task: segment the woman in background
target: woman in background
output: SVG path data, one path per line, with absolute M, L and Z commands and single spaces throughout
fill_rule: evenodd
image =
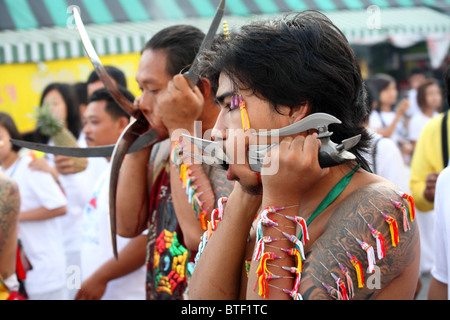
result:
M 21 204 L 18 218 L 19 222 L 19 231 L 18 236 L 32 268 L 27 273 L 25 281 L 25 287 L 30 300 L 54 300 L 67 298 L 65 267 L 65 256 L 62 241 L 62 231 L 59 217 L 65 214 L 67 210 L 67 201 L 60 187 L 51 174 L 40 170 L 33 170 L 30 165 L 34 158 L 27 154 L 20 156 L 18 147 L 10 143 L 11 138 L 20 139 L 21 137 L 12 118 L 7 113 L 0 113 L 0 164 L 5 174 L 17 182 L 21 198 Z

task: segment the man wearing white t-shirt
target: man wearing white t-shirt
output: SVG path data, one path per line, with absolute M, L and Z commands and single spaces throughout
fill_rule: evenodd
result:
M 450 167 L 446 167 L 439 175 L 436 184 L 436 189 L 434 205 L 435 207 L 436 220 L 434 236 L 434 264 L 431 271 L 432 277 L 429 290 L 428 297 L 429 300 L 450 300 L 450 288 L 448 284 L 450 277 L 450 257 L 449 253 L 450 231 L 450 199 L 448 195 L 450 194 Z
M 131 239 L 118 237 L 117 241 L 119 254 L 118 260 L 114 259 L 111 242 L 109 212 L 109 175 L 110 171 L 109 158 L 108 165 L 103 168 L 103 173 L 94 188 L 92 196 L 83 213 L 83 230 L 81 260 L 81 272 L 83 281 L 80 289 L 75 298 L 79 300 L 94 300 L 145 299 L 145 273 L 146 235 L 141 235 Z M 85 124 L 83 129 L 88 147 L 114 144 L 129 123 L 129 117 L 117 104 L 106 89 L 101 89 L 91 94 L 85 114 Z M 131 101 L 135 100 L 132 94 L 124 89 L 119 89 Z

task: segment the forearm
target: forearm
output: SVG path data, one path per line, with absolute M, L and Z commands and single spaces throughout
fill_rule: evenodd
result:
M 239 298 L 242 270 L 244 263 L 249 233 L 254 217 L 260 205 L 260 200 L 254 201 L 256 197 L 236 192 L 236 187 L 229 197 L 225 209 L 223 220 L 218 223 L 216 228 L 208 242 L 197 264 L 190 282 L 190 299 L 235 299 Z
M 202 212 L 196 212 L 193 208 L 193 204 L 188 202 L 187 187 L 183 187 L 183 183 L 180 179 L 179 171 L 176 166 L 171 165 L 170 172 L 170 178 L 172 197 L 173 203 L 178 221 L 183 232 L 184 241 L 188 249 L 193 250 L 197 250 L 203 231 L 200 220 Z M 196 180 L 192 183 L 197 186 L 196 191 L 196 196 L 202 203 L 202 208 L 208 212 L 205 217 L 209 221 L 210 212 L 214 209 L 215 201 L 214 203 L 215 197 L 210 182 L 201 165 L 191 165 L 192 175 Z M 195 199 L 191 199 L 191 201 L 196 201 Z
M 18 218 L 20 222 L 31 221 L 37 221 L 44 220 L 64 215 L 67 211 L 67 206 L 63 206 L 58 208 L 52 209 L 48 209 L 44 207 L 42 207 L 35 209 L 20 212 Z
M 149 170 L 148 165 L 151 148 L 145 148 L 145 149 L 126 155 L 120 170 L 119 175 L 116 197 L 117 228 L 118 234 L 124 237 L 133 237 L 138 235 L 146 228 L 148 213 L 148 188 Z
M 266 217 L 275 222 L 277 226 L 262 226 L 262 236 L 272 238 L 273 242 L 267 243 L 259 258 L 255 260 L 252 259 L 248 280 L 247 291 L 247 299 L 258 299 L 267 298 L 279 300 L 284 299 L 291 299 L 289 295 L 283 292 L 282 289 L 292 290 L 294 286 L 295 274 L 285 270 L 281 267 L 285 267 L 297 269 L 296 258 L 284 250 L 295 248 L 295 244 L 288 239 L 288 236 L 297 236 L 296 227 L 296 223 L 285 216 L 294 218 L 298 213 L 299 206 L 290 199 L 286 199 L 263 197 L 261 209 L 263 210 L 268 207 L 277 207 L 279 211 L 275 213 L 269 213 Z M 264 294 L 264 287 L 260 288 L 259 276 L 257 272 L 262 273 L 264 271 L 274 274 L 274 278 L 269 281 L 265 281 L 266 288 L 269 292 L 269 283 L 276 288 L 270 290 L 270 296 Z M 275 253 L 276 259 L 265 260 L 263 257 L 264 253 Z M 254 251 L 261 250 L 256 244 Z M 262 217 L 257 218 L 260 224 Z M 279 276 L 281 278 L 274 279 Z
M 113 280 L 126 275 L 134 271 L 144 265 L 145 261 L 146 253 L 146 249 L 147 235 L 139 235 L 131 240 L 118 254 L 118 260 L 112 258 L 106 262 L 98 269 L 96 271 L 93 276 L 101 278 L 106 282 Z
M 391 137 L 394 132 L 396 128 L 397 124 L 401 117 L 400 115 L 396 114 L 395 118 L 393 120 L 388 126 L 379 128 L 377 130 L 378 133 L 385 137 Z
M 431 280 L 429 289 L 428 294 L 428 300 L 447 300 L 448 298 L 448 291 L 447 284 L 441 282 L 432 277 Z
M 180 143 L 178 139 L 171 142 L 170 171 L 170 182 L 173 202 L 178 221 L 183 232 L 184 241 L 188 249 L 197 250 L 202 235 L 204 231 L 202 223 L 205 227 L 211 211 L 214 209 L 215 201 L 215 196 L 209 178 L 206 174 L 201 164 L 194 163 L 190 157 L 183 152 L 183 146 L 192 146 L 185 141 Z

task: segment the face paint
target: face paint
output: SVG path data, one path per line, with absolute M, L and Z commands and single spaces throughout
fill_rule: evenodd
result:
M 244 132 L 250 129 L 250 124 L 247 111 L 245 102 L 240 94 L 237 94 L 232 97 L 231 103 L 230 110 L 234 110 L 235 108 L 239 107 L 241 113 L 242 127 Z

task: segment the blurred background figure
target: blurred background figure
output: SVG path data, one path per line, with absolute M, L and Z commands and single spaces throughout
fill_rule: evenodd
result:
M 408 80 L 409 80 L 410 89 L 409 89 L 407 93 L 409 104 L 409 108 L 407 112 L 406 111 L 406 116 L 409 118 L 413 116 L 415 114 L 420 111 L 420 109 L 417 100 L 417 92 L 418 88 L 423 82 L 426 78 L 425 74 L 423 70 L 419 68 L 414 68 L 412 70 Z
M 19 148 L 11 144 L 10 138 L 20 139 L 21 137 L 13 120 L 8 114 L 0 113 L 0 137 L 3 145 L 0 149 L 0 164 L 6 175 L 15 180 L 18 185 L 21 196 L 20 212 L 18 217 L 19 223 L 19 230 L 18 237 L 22 243 L 25 254 L 31 265 L 31 269 L 26 273 L 25 287 L 30 300 L 58 300 L 67 298 L 66 283 L 66 261 L 63 243 L 63 233 L 60 216 L 67 213 L 67 200 L 60 186 L 51 174 L 44 171 L 32 169 L 29 165 L 34 161 L 30 155 L 19 156 Z
M 125 75 L 121 70 L 116 67 L 112 66 L 104 66 L 106 71 L 113 81 L 118 87 L 127 88 L 127 83 Z M 103 83 L 100 79 L 96 71 L 93 71 L 90 75 L 87 81 L 87 97 L 89 98 L 92 93 L 97 90 L 104 87 Z
M 441 111 L 443 103 L 443 96 L 441 88 L 436 80 L 431 78 L 424 80 L 417 90 L 417 94 L 416 99 L 419 110 L 410 118 L 408 125 L 408 138 L 414 147 L 424 126 L 429 120 L 437 115 Z
M 133 238 L 117 237 L 118 260 L 114 259 L 111 241 L 109 210 L 109 190 L 110 164 L 109 160 L 102 170 L 90 199 L 85 205 L 83 214 L 82 251 L 82 267 L 81 271 L 83 281 L 80 289 L 75 298 L 82 300 L 141 300 L 145 299 L 145 262 L 147 238 L 146 232 Z M 89 146 L 98 146 L 114 144 L 129 123 L 129 116 L 118 105 L 106 89 L 102 88 L 96 91 L 90 96 L 88 106 L 86 110 L 86 122 L 84 129 Z M 133 95 L 125 89 L 118 88 L 131 102 L 135 101 Z
M 372 172 L 385 178 L 396 184 L 401 190 L 409 190 L 408 184 L 409 180 L 408 172 L 403 160 L 399 147 L 391 138 L 383 136 L 368 126 L 369 119 L 367 119 L 366 126 L 372 136 L 371 146 L 365 156 L 365 157 L 369 164 Z M 369 79 L 365 81 L 368 97 L 367 103 L 369 108 L 372 110 L 378 110 L 380 105 L 378 87 L 374 83 L 374 79 Z

